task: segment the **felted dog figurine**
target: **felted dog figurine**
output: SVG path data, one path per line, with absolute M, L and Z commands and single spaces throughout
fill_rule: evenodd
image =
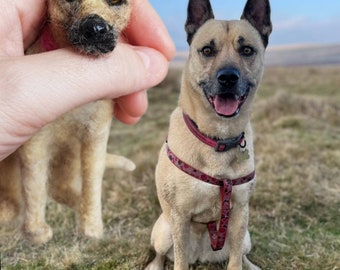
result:
M 101 100 L 86 105 L 76 109 L 62 116 L 54 122 L 46 126 L 26 143 L 15 153 L 0 164 L 0 196 L 0 218 L 8 221 L 18 214 L 24 201 L 23 222 L 23 233 L 28 240 L 33 243 L 44 243 L 51 239 L 52 231 L 45 221 L 45 209 L 48 190 L 54 199 L 75 209 L 78 214 L 80 232 L 86 236 L 97 238 L 102 236 L 103 230 L 101 207 L 101 198 L 102 180 L 106 162 L 112 167 L 122 167 L 129 170 L 134 166 L 130 161 L 118 156 L 106 156 L 106 151 L 112 117 L 113 107 L 112 100 Z M 27 54 L 37 53 L 70 46 L 82 53 L 93 56 L 99 56 L 114 50 L 120 34 L 129 21 L 131 6 L 128 0 L 48 0 L 48 20 L 40 38 L 27 50 Z
M 151 242 L 156 252 L 156 258 L 148 265 L 147 270 L 163 269 L 165 256 L 174 261 L 174 269 L 179 270 L 189 269 L 189 265 L 197 261 L 208 262 L 219 262 L 229 260 L 227 270 L 242 269 L 242 261 L 251 269 L 259 269 L 246 258 L 252 247 L 248 230 L 249 198 L 255 186 L 255 174 L 253 146 L 253 135 L 250 120 L 255 94 L 263 74 L 264 54 L 272 28 L 270 17 L 270 5 L 268 0 L 248 0 L 240 21 L 216 21 L 209 0 L 189 0 L 188 15 L 186 25 L 187 39 L 190 46 L 190 54 L 183 73 L 179 105 L 171 115 L 168 139 L 161 149 L 156 171 L 156 180 L 157 192 L 163 212 L 153 227 Z

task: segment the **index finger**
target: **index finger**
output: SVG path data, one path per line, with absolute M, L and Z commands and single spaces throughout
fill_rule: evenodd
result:
M 124 32 L 127 36 L 129 43 L 136 46 L 144 46 L 156 49 L 160 52 L 170 61 L 174 57 L 175 53 L 175 46 L 165 26 L 160 18 L 149 2 L 150 1 L 144 0 L 132 0 L 132 13 L 129 25 Z

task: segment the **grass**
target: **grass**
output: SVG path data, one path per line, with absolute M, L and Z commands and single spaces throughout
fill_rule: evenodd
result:
M 295 67 L 293 68 L 267 68 L 257 99 L 252 123 L 256 134 L 255 143 L 258 185 L 251 201 L 250 224 L 253 246 L 250 258 L 264 269 L 315 269 L 340 270 L 340 183 L 339 179 L 340 171 L 340 67 Z M 150 106 L 147 114 L 140 123 L 133 127 L 114 123 L 109 147 L 109 151 L 124 155 L 134 160 L 138 167 L 135 172 L 131 173 L 110 170 L 106 172 L 103 187 L 103 216 L 105 227 L 105 238 L 99 241 L 89 240 L 77 236 L 75 215 L 72 210 L 52 202 L 48 204 L 47 219 L 54 231 L 54 239 L 43 246 L 31 246 L 21 238 L 19 230 L 6 227 L 0 227 L 1 269 L 67 269 L 71 270 L 90 269 L 142 269 L 153 256 L 149 241 L 151 229 L 160 212 L 154 185 L 154 169 L 160 147 L 166 137 L 169 115 L 176 105 L 180 81 L 180 70 L 171 70 L 166 80 L 159 86 L 149 91 Z M 215 265 L 197 264 L 191 269 L 225 269 L 226 263 Z M 172 264 L 168 261 L 166 269 L 172 269 Z

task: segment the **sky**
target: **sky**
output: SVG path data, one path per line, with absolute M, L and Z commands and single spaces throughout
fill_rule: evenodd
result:
M 314 0 L 271 0 L 273 32 L 270 38 L 270 46 L 276 46 L 302 44 L 340 44 L 340 0 L 324 0 L 320 1 Z M 152 5 L 156 10 L 166 25 L 170 34 L 174 41 L 178 50 L 186 50 L 188 47 L 185 41 L 186 39 L 184 28 L 186 17 L 187 0 L 149 0 Z M 239 19 L 242 13 L 246 0 L 211 0 L 212 5 L 216 19 Z

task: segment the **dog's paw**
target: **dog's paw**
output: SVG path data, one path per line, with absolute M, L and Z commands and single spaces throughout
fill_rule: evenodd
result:
M 246 267 L 246 269 L 251 270 L 261 270 L 261 268 L 254 264 L 248 259 L 246 255 L 244 255 L 243 258 L 243 262 Z
M 23 227 L 23 232 L 24 236 L 30 243 L 39 245 L 47 242 L 52 239 L 53 234 L 52 230 L 50 226 L 46 224 L 39 224 L 41 225 L 30 226 L 30 228 L 29 228 L 26 226 Z
M 163 270 L 163 267 L 161 267 L 158 265 L 151 263 L 144 269 L 147 270 Z
M 149 263 L 145 269 L 146 270 L 163 270 L 164 268 L 165 257 L 157 254 L 153 261 Z
M 109 168 L 118 169 L 122 169 L 126 171 L 131 171 L 135 170 L 136 166 L 132 161 L 122 156 L 115 155 L 111 154 L 107 154 L 106 157 L 106 167 Z
M 99 239 L 103 237 L 103 226 L 102 222 L 98 222 L 92 223 L 87 222 L 87 224 L 82 224 L 79 229 L 81 235 L 82 235 L 86 237 L 97 239 Z

